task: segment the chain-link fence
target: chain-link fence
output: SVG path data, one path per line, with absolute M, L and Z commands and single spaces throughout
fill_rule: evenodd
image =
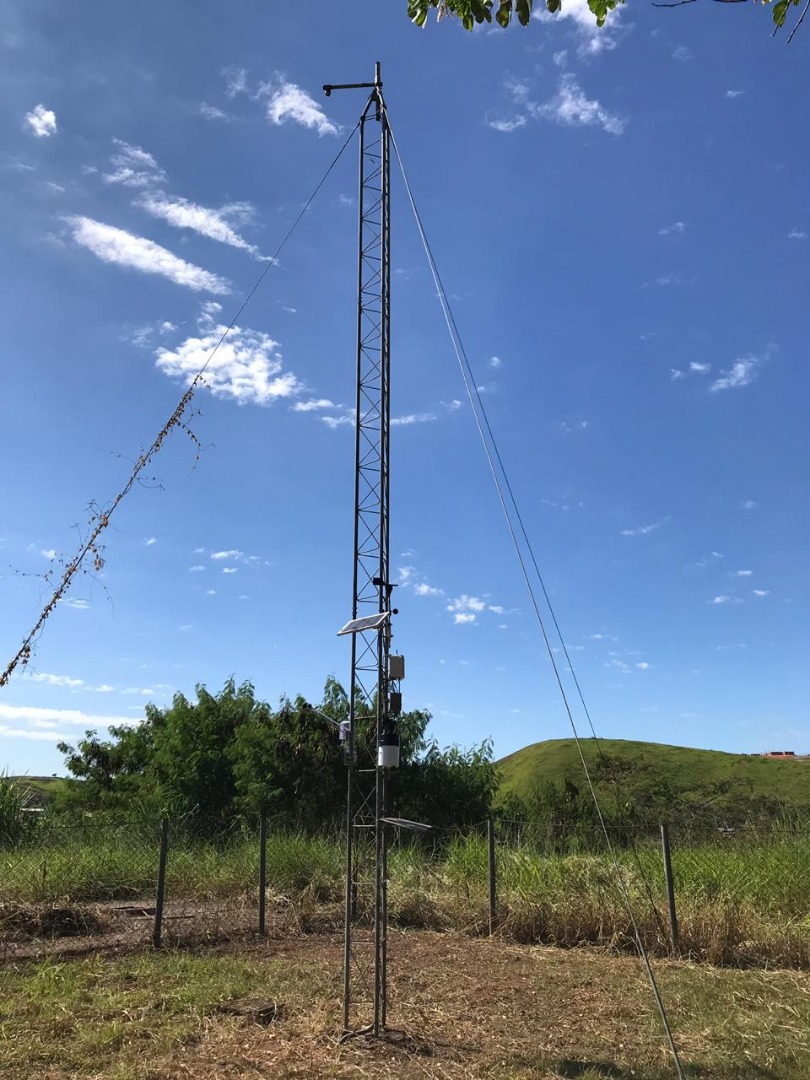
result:
M 799 827 L 670 828 L 667 839 L 671 854 L 669 888 L 661 835 L 642 829 L 609 831 L 612 849 L 588 828 L 498 819 L 463 828 L 435 828 L 423 836 L 396 826 L 389 827 L 388 908 L 391 925 L 480 934 L 495 932 L 514 941 L 569 945 L 593 944 L 631 947 L 636 927 L 649 948 L 717 962 L 810 966 L 810 832 Z M 196 818 L 132 824 L 90 818 L 78 824 L 38 823 L 21 845 L 0 850 L 0 958 L 26 957 L 43 953 L 183 945 L 341 930 L 343 916 L 344 858 L 342 838 L 336 834 L 315 836 L 279 830 L 274 822 L 235 822 L 213 835 Z

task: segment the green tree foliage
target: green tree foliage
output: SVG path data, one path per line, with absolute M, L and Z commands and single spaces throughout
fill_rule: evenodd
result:
M 496 22 L 501 28 L 506 28 L 515 16 L 521 26 L 528 26 L 532 16 L 533 0 L 408 0 L 408 16 L 417 26 L 425 26 L 431 9 L 436 9 L 438 18 L 457 17 L 466 30 L 472 30 L 476 24 Z M 593 14 L 596 25 L 603 26 L 609 13 L 626 0 L 588 0 L 588 6 Z M 777 29 L 783 27 L 791 7 L 798 7 L 802 0 L 778 0 L 772 6 L 772 17 Z M 555 14 L 561 10 L 565 0 L 542 0 L 538 7 L 544 6 L 550 13 Z M 717 0 L 717 2 L 745 2 L 745 0 Z M 772 0 L 762 0 L 762 4 L 769 4 Z M 681 0 L 683 4 L 697 0 Z M 801 16 L 794 29 L 794 34 L 801 20 Z M 674 7 L 676 0 L 669 0 Z M 659 0 L 664 4 L 668 0 Z
M 346 770 L 336 728 L 349 714 L 348 696 L 337 681 L 329 678 L 320 705 L 314 709 L 301 697 L 283 698 L 276 709 L 258 700 L 249 681 L 237 686 L 232 678 L 216 696 L 199 684 L 196 703 L 177 693 L 169 707 L 147 706 L 145 720 L 137 726 L 110 728 L 110 739 L 102 742 L 92 730 L 75 746 L 58 744 L 73 780 L 63 785 L 60 807 L 131 812 L 135 806 L 176 815 L 193 813 L 209 829 L 240 815 L 253 819 L 264 811 L 280 824 L 313 830 L 340 821 L 345 801 Z M 430 713 L 416 710 L 400 716 L 401 767 L 391 775 L 391 812 L 435 824 L 462 824 L 486 817 L 498 782 L 489 744 L 468 750 L 442 749 L 426 735 Z M 360 761 L 373 761 L 375 722 L 369 710 L 358 701 L 356 735 Z

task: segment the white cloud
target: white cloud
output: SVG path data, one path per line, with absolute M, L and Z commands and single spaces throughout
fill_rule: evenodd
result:
M 700 362 L 691 362 L 689 366 L 690 371 L 699 374 L 707 374 L 711 371 L 712 365 L 708 363 Z
M 84 686 L 84 680 L 68 676 L 58 675 L 43 672 L 32 674 L 28 677 L 33 681 L 42 683 L 53 686 L 57 686 L 72 689 Z
M 679 62 L 684 63 L 690 62 L 694 59 L 694 55 L 688 47 L 683 45 L 677 45 L 672 54 L 673 59 Z
M 143 196 L 136 205 L 154 217 L 165 221 L 174 227 L 191 230 L 203 236 L 216 241 L 245 251 L 253 255 L 258 255 L 256 246 L 247 241 L 235 231 L 227 219 L 230 208 L 226 207 L 217 210 L 202 206 L 183 198 L 171 198 L 161 193 L 150 193 Z
M 644 661 L 635 663 L 635 667 L 640 670 L 649 670 L 652 666 L 647 662 Z
M 502 368 L 503 362 L 501 358 L 497 356 L 492 356 L 488 361 L 488 366 L 492 369 L 496 370 Z
M 205 570 L 207 568 L 203 565 L 196 565 L 189 567 L 189 572 L 200 572 Z
M 745 94 L 747 91 L 736 89 L 730 89 L 725 92 L 725 97 L 729 99 L 734 99 Z
M 149 537 L 144 540 L 145 546 L 152 546 L 158 542 L 156 537 Z
M 444 595 L 444 591 L 440 588 L 432 586 L 425 582 L 422 582 L 415 585 L 414 590 L 415 595 L 420 596 L 439 596 Z
M 752 575 L 752 571 L 749 569 L 741 569 L 743 570 L 738 570 L 734 572 L 735 576 L 740 577 L 748 577 Z
M 807 239 L 808 235 L 806 231 L 793 228 L 788 234 L 788 239 L 801 240 Z
M 485 125 L 496 131 L 503 133 L 510 133 L 521 128 L 527 124 L 527 116 L 522 114 L 508 119 L 491 119 L 488 115 L 484 120 Z
M 756 379 L 759 369 L 767 357 L 750 355 L 736 359 L 730 368 L 722 371 L 720 377 L 715 380 L 709 388 L 711 392 L 723 391 L 734 388 L 741 388 L 749 385 Z
M 159 166 L 152 154 L 138 147 L 119 139 L 113 139 L 118 151 L 111 158 L 112 172 L 103 175 L 103 180 L 107 183 L 136 188 L 143 188 L 164 180 L 166 175 Z
M 281 125 L 290 120 L 300 125 L 317 131 L 318 135 L 338 135 L 341 127 L 326 116 L 321 107 L 308 93 L 295 84 L 282 79 L 278 82 L 266 84 L 260 88 L 260 94 L 270 94 L 266 109 L 267 118 L 275 125 Z
M 247 93 L 247 79 L 248 73 L 246 69 L 231 66 L 224 68 L 221 73 L 225 79 L 226 85 L 225 93 L 228 98 L 232 99 L 241 93 Z
M 398 569 L 399 584 L 404 585 L 409 583 L 415 569 L 411 566 L 403 566 Z
M 55 549 L 41 549 L 40 554 L 45 558 L 52 561 L 56 558 L 58 553 Z
M 332 409 L 340 407 L 328 399 L 314 399 L 312 400 L 296 402 L 292 407 L 293 411 L 298 412 L 309 412 L 327 409 Z
M 671 368 L 670 371 L 670 376 L 672 381 L 677 381 L 685 379 L 687 377 L 686 372 L 680 369 Z
M 659 521 L 654 523 L 633 528 L 629 528 L 621 530 L 621 535 L 631 537 L 646 535 L 660 528 L 664 521 Z
M 610 22 L 602 27 L 597 27 L 596 18 L 590 9 L 586 0 L 563 0 L 561 8 L 554 14 L 547 11 L 544 4 L 538 7 L 533 14 L 533 18 L 546 22 L 561 20 L 568 20 L 574 27 L 578 40 L 577 52 L 582 56 L 591 56 L 614 49 L 618 43 L 618 22 L 622 11 L 618 9 L 610 13 Z M 555 63 L 559 63 L 555 53 Z
M 431 412 L 424 412 L 422 413 L 415 413 L 392 418 L 390 422 L 392 426 L 408 426 L 419 423 L 435 421 L 437 418 L 436 414 Z
M 338 416 L 324 416 L 320 417 L 323 423 L 325 424 L 333 430 L 341 426 L 354 424 L 354 418 L 352 414 L 348 413 Z
M 79 598 L 63 598 L 58 601 L 68 607 L 79 610 L 87 610 L 90 606 L 89 601 Z
M 220 120 L 228 122 L 232 119 L 228 114 L 221 109 L 206 102 L 202 102 L 199 106 L 197 112 L 203 117 L 210 120 Z
M 228 283 L 221 277 L 183 260 L 154 242 L 83 216 L 74 216 L 66 219 L 72 230 L 73 241 L 93 252 L 102 261 L 132 268 L 144 273 L 160 275 L 196 291 L 207 291 L 219 294 L 231 292 Z
M 664 236 L 675 234 L 679 234 L 681 235 L 685 232 L 687 227 L 685 223 L 681 221 L 676 221 L 671 224 L 663 227 L 659 229 L 659 235 Z
M 79 710 L 42 708 L 29 706 L 13 706 L 0 704 L 0 720 L 28 723 L 34 726 L 48 726 L 77 725 L 87 728 L 104 727 L 121 724 L 133 724 L 133 719 L 117 716 L 87 714 Z
M 748 511 L 755 509 L 759 507 L 759 503 L 750 499 L 746 499 L 741 504 L 741 509 Z
M 456 613 L 453 620 L 455 625 L 469 624 L 474 623 L 476 619 L 476 615 L 473 613 Z
M 582 420 L 576 421 L 563 421 L 560 426 L 564 431 L 568 433 L 585 430 L 590 426 L 590 421 L 586 419 Z
M 770 590 L 754 589 L 752 591 L 754 596 L 761 598 L 766 596 L 770 594 Z
M 572 73 L 565 73 L 562 77 L 556 96 L 549 101 L 539 105 L 527 102 L 527 108 L 533 116 L 549 119 L 564 126 L 596 126 L 613 135 L 621 135 L 625 127 L 625 120 L 607 109 L 596 99 L 588 99 Z
M 461 596 L 450 601 L 447 606 L 446 610 L 450 612 L 472 612 L 476 613 L 484 611 L 487 606 L 485 601 L 473 596 L 462 594 Z
M 33 110 L 25 115 L 25 121 L 33 132 L 35 136 L 39 138 L 54 136 L 57 132 L 57 122 L 55 113 L 51 110 L 47 109 L 43 104 L 37 104 Z
M 210 558 L 216 560 L 235 559 L 239 559 L 243 557 L 244 553 L 237 549 L 231 549 L 227 550 L 217 551 L 211 553 Z
M 284 372 L 278 343 L 264 333 L 234 326 L 226 336 L 209 362 L 209 358 L 227 330 L 226 326 L 212 324 L 207 332 L 198 337 L 189 337 L 174 350 L 160 349 L 156 355 L 156 366 L 168 376 L 181 378 L 188 386 L 208 361 L 203 382 L 214 396 L 235 399 L 239 404 L 251 403 L 266 405 L 276 400 L 294 396 L 301 390 L 297 377 L 291 372 Z
M 222 573 L 230 575 L 230 574 L 234 574 L 238 572 L 238 568 L 234 567 L 222 567 Z
M 712 600 L 706 602 L 712 605 L 739 604 L 743 602 L 741 599 L 724 594 L 716 595 Z
M 506 613 L 506 609 L 502 606 L 498 605 L 488 605 L 488 610 L 496 614 L 503 615 Z
M 206 595 L 216 595 L 216 590 L 214 589 L 207 589 L 206 591 Z

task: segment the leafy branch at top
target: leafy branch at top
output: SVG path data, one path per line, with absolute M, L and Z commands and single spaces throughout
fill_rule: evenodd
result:
M 457 17 L 466 30 L 472 30 L 476 24 L 495 22 L 504 29 L 509 25 L 514 14 L 521 26 L 528 26 L 532 16 L 533 0 L 408 0 L 408 16 L 417 26 L 425 26 L 431 9 L 436 9 L 438 18 Z M 626 0 L 587 0 L 597 26 L 603 26 L 610 12 Z M 784 26 L 790 8 L 799 6 L 802 0 L 777 0 L 772 9 L 775 32 Z M 561 11 L 563 0 L 542 0 L 548 12 L 555 14 Z M 792 39 L 804 19 L 810 4 L 810 0 L 806 0 L 805 6 L 787 41 Z M 697 0 L 672 0 L 672 2 L 657 3 L 653 6 L 672 7 L 695 2 Z M 748 0 L 713 0 L 720 3 L 744 3 Z M 772 0 L 760 0 L 764 4 L 770 4 Z

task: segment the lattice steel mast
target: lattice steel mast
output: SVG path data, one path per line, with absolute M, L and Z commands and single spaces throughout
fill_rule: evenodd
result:
M 323 86 L 328 96 L 333 90 L 367 88 L 371 91 L 359 122 L 359 206 L 353 590 L 352 621 L 379 614 L 375 627 L 352 631 L 351 676 L 347 746 L 347 811 L 343 1029 L 346 1034 L 365 1032 L 378 1036 L 385 1030 L 387 995 L 387 841 L 385 821 L 388 754 L 399 745 L 391 709 L 392 680 L 389 665 L 391 637 L 391 585 L 389 577 L 390 317 L 390 182 L 389 135 L 379 63 L 375 65 L 374 82 Z M 368 740 L 358 740 L 358 719 L 366 715 L 375 717 L 374 758 L 368 758 Z M 360 937 L 368 892 L 373 894 L 373 934 L 371 940 Z M 379 123 L 379 138 L 369 137 L 368 124 Z M 373 879 L 369 835 L 373 829 Z M 363 1006 L 369 1009 L 368 1017 L 362 1017 Z

